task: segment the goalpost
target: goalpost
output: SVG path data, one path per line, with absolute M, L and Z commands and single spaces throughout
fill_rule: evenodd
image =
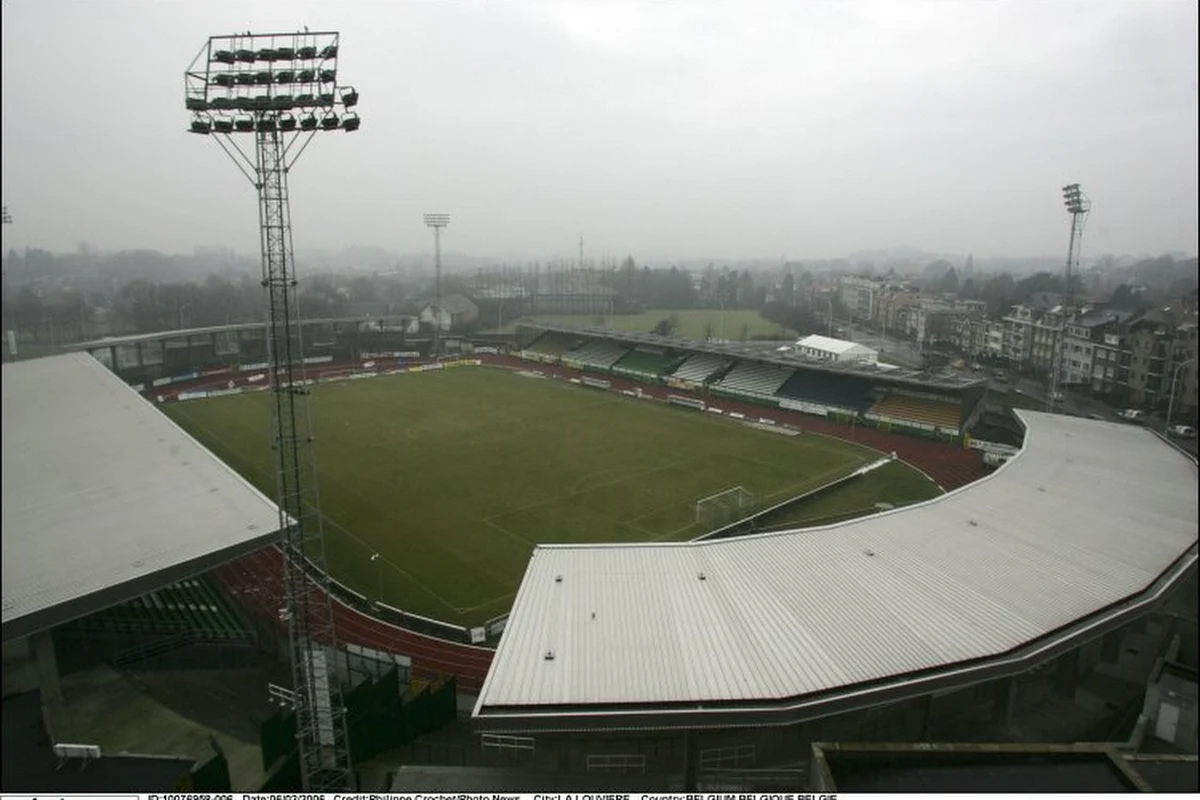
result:
M 754 506 L 755 499 L 753 494 L 741 486 L 737 486 L 698 500 L 695 504 L 696 524 L 711 530 L 747 516 Z

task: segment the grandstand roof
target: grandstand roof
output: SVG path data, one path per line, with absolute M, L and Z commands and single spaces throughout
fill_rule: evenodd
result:
M 277 506 L 86 353 L 75 353 L 3 365 L 2 389 L 2 628 L 5 641 L 50 627 L 202 571 L 267 543 L 278 529 Z
M 863 362 L 837 362 L 795 354 L 775 353 L 771 347 L 764 348 L 761 342 L 731 343 L 717 343 L 621 331 L 603 328 L 532 322 L 518 326 L 539 330 L 606 339 L 622 342 L 712 354 L 728 358 L 741 358 L 796 368 L 804 368 L 836 374 L 866 377 L 888 383 L 904 383 L 934 389 L 957 391 L 987 384 L 986 378 L 946 373 L 938 373 Z
M 533 554 L 475 712 L 477 727 L 497 731 L 774 724 L 827 715 L 1022 671 L 1142 613 L 1197 563 L 1197 462 L 1143 428 L 1025 411 L 1026 447 L 995 474 L 928 502 L 836 525 L 717 541 L 670 544 L 539 546 Z
M 265 322 L 252 322 L 250 323 L 236 323 L 224 325 L 160 331 L 155 332 L 106 337 L 86 342 L 64 345 L 66 349 L 78 351 L 89 351 L 93 349 L 194 336 L 265 329 Z M 412 320 L 412 315 L 391 314 L 379 316 L 366 315 L 351 317 L 305 319 L 300 322 L 304 326 L 341 323 L 349 324 L 368 322 L 407 321 Z

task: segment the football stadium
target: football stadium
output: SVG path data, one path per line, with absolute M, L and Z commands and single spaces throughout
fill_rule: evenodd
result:
M 991 411 L 987 381 L 804 353 L 552 324 L 523 324 L 511 338 L 445 342 L 452 355 L 433 359 L 356 320 L 314 320 L 304 325 L 319 497 L 339 651 L 327 653 L 332 680 L 345 687 L 355 765 L 403 752 L 387 783 L 400 789 L 587 786 L 775 788 L 808 784 L 811 745 L 818 742 L 971 740 L 1072 741 L 1154 727 L 1173 707 L 1156 688 L 1170 671 L 1159 654 L 1196 635 L 1172 608 L 1196 592 L 1196 462 L 1147 429 L 1023 410 L 1010 419 L 1015 444 L 979 441 L 970 434 Z M 36 687 L 57 763 L 77 758 L 116 775 L 108 785 L 129 790 L 110 745 L 89 729 L 76 676 L 101 667 L 131 676 L 182 669 L 227 674 L 288 657 L 279 512 L 275 505 L 263 325 L 242 325 L 97 340 L 73 354 L 4 365 L 4 681 Z M 215 754 L 183 744 L 163 787 L 295 788 L 286 701 L 252 714 L 256 739 L 245 752 L 223 739 Z M 262 683 L 262 700 L 286 698 L 286 686 Z

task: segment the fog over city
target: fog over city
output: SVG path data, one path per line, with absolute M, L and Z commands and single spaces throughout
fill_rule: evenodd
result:
M 296 248 L 338 251 L 359 245 L 410 254 L 430 248 L 422 212 L 451 212 L 447 250 L 494 259 L 566 258 L 575 255 L 582 234 L 589 254 L 645 260 L 824 258 L 895 246 L 986 256 L 1056 256 L 1066 249 L 1068 222 L 1059 187 L 1080 181 L 1094 202 L 1085 252 L 1146 255 L 1197 250 L 1197 7 L 1191 2 L 1049 2 L 455 3 L 20 2 L 3 4 L 3 197 L 17 223 L 6 227 L 4 248 L 191 251 L 215 244 L 253 255 L 258 249 L 254 191 L 211 140 L 187 134 L 182 73 L 209 35 L 241 31 L 340 30 L 340 81 L 361 91 L 362 130 L 319 137 L 291 176 Z

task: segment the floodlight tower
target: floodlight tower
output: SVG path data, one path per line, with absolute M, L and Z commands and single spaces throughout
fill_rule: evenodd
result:
M 13 328 L 14 322 L 11 315 L 10 296 L 7 279 L 8 265 L 6 265 L 0 278 L 0 289 L 3 293 L 3 308 L 5 327 L 5 335 L 7 350 L 6 360 L 15 359 L 17 354 L 15 331 Z M 0 224 L 8 225 L 13 223 L 13 219 L 8 209 L 7 205 L 3 205 L 0 215 Z
M 442 307 L 442 285 L 441 276 L 442 272 L 440 252 L 440 230 L 448 226 L 451 215 L 439 213 L 428 213 L 423 216 L 424 223 L 434 231 L 435 245 L 435 298 L 432 350 L 431 355 L 436 357 L 441 355 L 440 318 Z
M 185 106 L 191 113 L 190 132 L 214 138 L 257 191 L 271 397 L 271 415 L 285 598 L 280 614 L 288 627 L 302 789 L 306 792 L 334 793 L 354 790 L 345 712 L 331 657 L 337 658 L 338 646 L 330 597 L 308 408 L 287 182 L 288 174 L 317 132 L 356 131 L 361 123 L 354 110 L 359 94 L 351 87 L 337 85 L 339 33 L 306 31 L 297 33 L 241 34 L 210 37 L 185 73 Z M 241 141 L 254 142 L 250 151 Z
M 1091 202 L 1082 192 L 1080 184 L 1074 183 L 1063 187 L 1062 191 L 1065 206 L 1071 218 L 1070 238 L 1065 271 L 1065 286 L 1061 317 L 1055 345 L 1049 390 L 1048 405 L 1052 409 L 1057 405 L 1065 380 L 1067 352 L 1066 337 L 1066 326 L 1073 313 L 1073 285 L 1075 277 L 1078 273 L 1082 236 L 1087 217 L 1091 209 Z

